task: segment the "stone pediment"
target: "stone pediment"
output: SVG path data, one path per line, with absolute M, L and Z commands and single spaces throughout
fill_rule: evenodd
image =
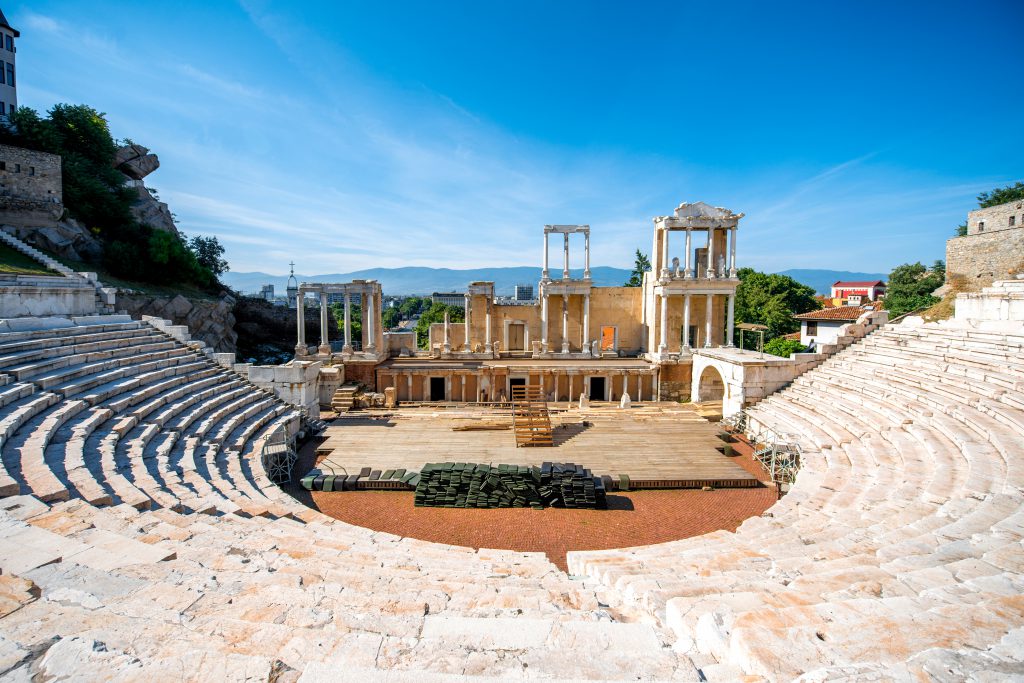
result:
M 713 207 L 702 201 L 691 203 L 686 202 L 682 203 L 676 208 L 674 213 L 677 218 L 730 218 L 736 216 L 731 210 L 721 207 Z

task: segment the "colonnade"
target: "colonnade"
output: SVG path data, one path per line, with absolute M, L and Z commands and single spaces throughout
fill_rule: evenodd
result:
M 736 239 L 737 225 L 727 227 L 717 228 L 712 227 L 706 228 L 707 234 L 707 264 L 706 277 L 710 279 L 725 278 L 733 278 L 737 277 L 736 258 Z M 693 261 L 694 255 L 692 245 L 692 230 L 701 228 L 686 227 L 682 229 L 685 233 L 684 259 L 681 271 L 678 266 L 674 269 L 670 269 L 670 233 L 674 231 L 668 227 L 658 228 L 663 237 L 663 241 L 661 250 L 660 279 L 664 281 L 673 277 L 687 279 L 693 279 L 697 274 Z M 729 232 L 727 258 L 723 258 L 720 268 L 715 252 L 715 242 L 714 237 L 717 230 L 725 230 Z
M 354 291 L 360 294 L 362 306 L 362 318 L 366 333 L 367 343 L 363 351 L 375 353 L 377 326 L 376 296 L 380 286 L 375 282 L 369 281 L 340 284 L 310 284 L 304 283 L 298 287 L 296 302 L 297 339 L 296 353 L 304 356 L 308 350 L 305 332 L 305 302 L 306 294 L 313 293 L 319 294 L 320 317 L 320 343 L 317 350 L 319 354 L 330 355 L 331 349 L 328 332 L 328 299 L 330 294 L 344 293 L 343 353 L 353 354 L 352 338 L 351 303 L 351 295 Z
M 404 397 L 397 395 L 396 399 L 419 402 L 430 400 L 430 379 L 442 377 L 445 381 L 445 401 L 472 402 L 495 402 L 502 397 L 509 398 L 509 371 L 500 368 L 468 369 L 439 369 L 419 368 L 406 370 L 392 368 L 379 371 L 380 387 L 393 386 L 398 392 L 404 387 Z M 645 395 L 651 400 L 658 400 L 658 368 L 653 366 L 645 369 L 615 369 L 590 371 L 586 369 L 541 369 L 530 372 L 527 381 L 538 376 L 545 396 L 554 393 L 556 401 L 566 394 L 572 402 L 582 393 L 589 393 L 589 379 L 604 378 L 605 385 L 605 400 L 617 400 L 624 393 L 629 393 L 632 401 L 643 402 Z M 613 384 L 619 378 L 619 392 L 615 392 Z M 466 380 L 473 377 L 473 383 Z M 412 398 L 419 393 L 419 398 Z
M 713 316 L 714 310 L 714 296 L 727 296 L 726 317 L 725 346 L 730 347 L 734 346 L 735 292 L 725 294 L 703 293 L 696 293 L 686 292 L 681 295 L 683 299 L 682 350 L 686 351 L 692 348 L 690 335 L 691 319 L 691 299 L 695 296 L 705 296 L 704 345 L 705 349 L 711 347 L 714 334 Z M 660 330 L 659 353 L 664 354 L 668 349 L 668 301 L 671 296 L 679 296 L 674 294 L 660 294 Z

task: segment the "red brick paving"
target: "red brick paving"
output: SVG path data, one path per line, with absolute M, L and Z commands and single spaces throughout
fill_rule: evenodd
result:
M 667 542 L 723 529 L 734 530 L 746 518 L 760 514 L 776 501 L 775 487 L 766 487 L 706 491 L 690 489 L 647 490 L 609 494 L 609 510 L 580 510 L 553 508 L 538 510 L 527 508 L 483 509 L 415 508 L 411 492 L 375 491 L 311 493 L 291 488 L 292 493 L 309 505 L 332 517 L 355 525 L 422 540 L 469 547 L 544 552 L 555 565 L 566 571 L 566 551 L 595 550 Z M 765 471 L 751 458 L 748 444 L 740 442 L 733 445 L 740 454 L 734 461 L 762 479 Z

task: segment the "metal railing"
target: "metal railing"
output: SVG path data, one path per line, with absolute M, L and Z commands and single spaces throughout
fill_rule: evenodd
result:
M 722 418 L 720 425 L 727 430 L 745 435 L 753 448 L 753 456 L 767 472 L 771 481 L 779 487 L 780 492 L 794 483 L 803 459 L 802 450 L 797 439 L 793 435 L 780 432 L 751 421 L 744 410 Z

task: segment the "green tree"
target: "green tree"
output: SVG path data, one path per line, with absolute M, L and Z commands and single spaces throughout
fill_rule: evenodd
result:
M 977 197 L 979 208 L 985 208 L 1005 203 L 1024 199 L 1024 182 L 1017 181 L 1014 185 L 1001 188 L 996 188 L 989 192 L 982 192 Z
M 399 311 L 404 319 L 408 319 L 420 313 L 431 305 L 431 299 L 412 296 L 402 301 L 399 307 Z
M 793 353 L 798 353 L 804 351 L 805 347 L 799 340 L 787 339 L 784 337 L 777 337 L 765 343 L 764 348 L 764 352 L 774 355 L 787 358 Z
M 628 287 L 638 287 L 642 286 L 643 274 L 651 270 L 651 264 L 647 256 L 637 249 L 635 253 L 635 263 L 629 279 L 625 282 L 623 286 Z
M 361 340 L 362 334 L 361 306 L 354 303 L 350 305 L 350 315 L 351 337 L 354 344 L 358 344 Z M 338 328 L 343 336 L 344 324 L 344 302 L 338 302 L 330 305 L 331 311 L 335 319 Z
M 766 325 L 769 329 L 765 334 L 765 342 L 800 329 L 800 325 L 793 315 L 820 309 L 821 305 L 813 289 L 785 275 L 761 273 L 750 268 L 742 268 L 737 272 L 741 283 L 737 286 L 735 305 L 735 319 L 737 323 L 754 323 Z M 745 335 L 745 347 L 753 348 L 756 343 L 753 335 Z M 738 333 L 735 343 L 740 342 Z
M 398 326 L 400 319 L 400 313 L 396 307 L 389 307 L 384 310 L 382 316 L 382 324 L 385 329 L 392 329 Z
M 932 292 L 945 283 L 945 264 L 941 260 L 935 262 L 930 270 L 919 262 L 912 264 L 903 264 L 894 268 L 889 277 L 884 303 L 891 318 L 932 306 L 940 301 L 939 297 L 932 296 Z
M 187 245 L 199 264 L 207 269 L 215 276 L 219 276 L 229 270 L 229 265 L 223 257 L 225 250 L 216 237 L 193 236 Z
M 449 320 L 451 323 L 462 322 L 465 320 L 465 313 L 463 307 L 457 306 L 449 306 L 439 302 L 431 305 L 426 311 L 421 314 L 416 326 L 417 343 L 420 348 L 426 348 L 429 342 L 429 328 L 430 324 L 444 321 L 446 311 L 449 315 Z

